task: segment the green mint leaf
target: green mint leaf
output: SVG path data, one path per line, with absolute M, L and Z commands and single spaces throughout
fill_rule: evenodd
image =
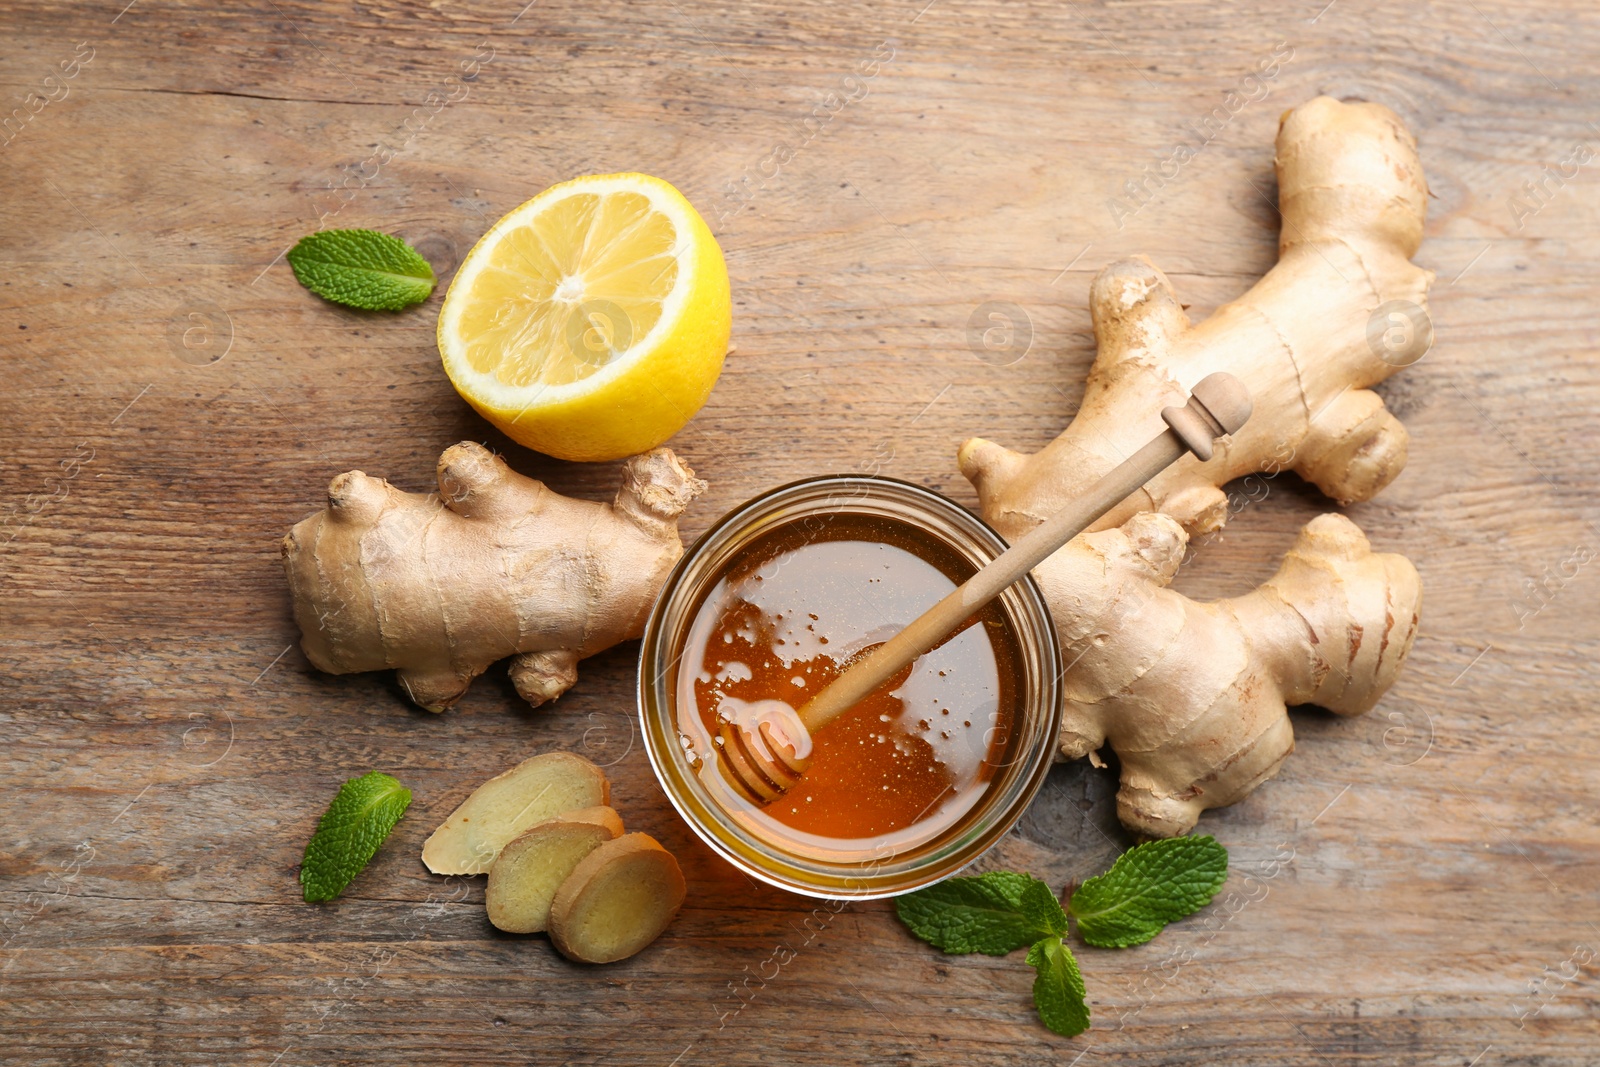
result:
M 323 230 L 303 237 L 286 255 L 298 282 L 318 295 L 333 302 L 365 310 L 398 310 L 427 299 L 437 282 L 429 262 L 399 238 L 365 229 Z
M 1083 1033 L 1090 1028 L 1090 1010 L 1085 999 L 1086 989 L 1075 958 L 1059 936 L 1051 936 L 1040 940 L 1031 947 L 1026 960 L 1037 972 L 1033 988 L 1035 1006 L 1044 1025 L 1055 1033 L 1069 1037 Z
M 1047 884 L 1037 879 L 1027 877 L 1027 885 L 1023 888 L 1019 902 L 1025 916 L 1038 932 L 1063 935 L 1068 931 L 1068 920 L 1059 900 Z
M 300 876 L 306 902 L 334 900 L 372 858 L 411 802 L 412 793 L 393 777 L 375 771 L 345 782 L 321 819 L 315 833 L 306 846 Z
M 1122 855 L 1105 874 L 1088 880 L 1072 895 L 1068 910 L 1078 923 L 1079 935 L 1091 946 L 1122 948 L 1148 942 L 1167 924 L 1193 913 L 1208 903 L 1226 880 L 1228 864 L 1227 851 L 1209 836 L 1157 840 L 1138 845 Z
M 1066 915 L 1048 885 L 1024 874 L 1000 871 L 973 877 L 953 878 L 896 898 L 897 915 L 913 934 L 949 954 L 981 953 L 998 957 L 1030 944 L 1044 936 L 1066 932 Z

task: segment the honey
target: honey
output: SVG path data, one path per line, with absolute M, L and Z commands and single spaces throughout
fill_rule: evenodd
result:
M 774 488 L 730 510 L 689 548 L 668 576 L 644 629 L 639 666 L 639 707 L 644 746 L 665 795 L 695 834 L 720 857 L 756 880 L 813 897 L 867 899 L 899 895 L 958 872 L 1000 841 L 1018 820 L 1049 772 L 1061 719 L 1061 654 L 1048 606 L 1031 577 L 1009 587 L 983 612 L 856 706 L 811 732 L 809 762 L 796 785 L 770 803 L 755 803 L 726 773 L 719 728 L 770 714 L 775 700 L 797 711 L 860 657 L 898 631 L 1007 547 L 1001 537 L 961 506 L 922 486 L 878 476 L 844 474 L 805 479 Z
M 883 516 L 842 513 L 776 525 L 755 538 L 711 582 L 692 614 L 680 651 L 676 676 L 677 719 L 684 751 L 708 786 L 721 771 L 719 721 L 761 701 L 780 700 L 798 709 L 871 648 L 888 639 L 974 572 L 973 562 L 921 527 Z M 959 824 L 1010 758 L 1019 694 L 1020 649 L 997 602 L 845 714 L 814 733 L 811 763 L 797 787 L 759 808 L 725 788 L 714 789 L 720 803 L 764 835 L 809 851 L 831 846 L 849 849 L 869 840 L 901 848 L 931 839 Z

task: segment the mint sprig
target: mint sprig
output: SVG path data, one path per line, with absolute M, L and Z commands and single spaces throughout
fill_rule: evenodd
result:
M 412 799 L 412 792 L 391 776 L 375 771 L 345 782 L 321 819 L 305 850 L 300 875 L 304 898 L 307 902 L 332 901 L 362 871 L 404 813 Z
M 896 899 L 897 915 L 915 935 L 949 954 L 980 953 L 1000 957 L 1047 936 L 1067 932 L 1067 917 L 1048 885 L 1028 875 L 1001 871 L 974 877 L 953 878 Z
M 1047 884 L 1029 875 L 997 870 L 977 876 L 953 878 L 896 898 L 896 913 L 913 934 L 949 954 L 983 953 L 997 957 L 1031 945 L 1026 961 L 1037 970 L 1033 996 L 1042 1021 L 1052 1030 L 1069 1037 L 1082 1032 L 1090 1025 L 1083 980 L 1073 956 L 1061 938 L 1068 930 L 1068 916 Z
M 1209 836 L 1153 841 L 1130 848 L 1105 873 L 1080 885 L 1065 911 L 1046 883 L 1025 874 L 1000 870 L 973 877 L 953 878 L 897 898 L 896 913 L 914 935 L 950 954 L 982 953 L 999 956 L 1031 944 L 1026 963 L 1035 968 L 1034 999 L 1042 1023 L 1056 1033 L 1072 1037 L 1089 1029 L 1090 1015 L 1082 973 L 1064 939 L 1070 914 L 1084 942 L 1093 946 L 1121 948 L 1145 943 L 1168 923 L 1192 914 L 1209 902 L 1227 878 L 1227 851 Z
M 1210 837 L 1184 837 L 1147 842 L 1124 853 L 1105 874 L 1085 881 L 1073 894 L 1068 908 L 1085 943 L 1100 947 L 1123 948 L 1148 942 L 1168 924 L 1205 907 L 1227 878 L 1228 852 Z
M 437 282 L 429 262 L 398 237 L 363 229 L 334 229 L 305 235 L 286 255 L 298 282 L 329 301 L 364 310 L 399 310 L 428 298 Z

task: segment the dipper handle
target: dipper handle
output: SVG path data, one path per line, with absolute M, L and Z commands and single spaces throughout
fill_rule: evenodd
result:
M 852 666 L 798 710 L 798 719 L 812 733 L 849 709 L 908 664 L 940 642 L 1011 585 L 1184 454 L 1192 451 L 1202 462 L 1212 459 L 1216 439 L 1236 432 L 1247 420 L 1252 409 L 1248 389 L 1233 375 L 1217 372 L 1196 383 L 1186 406 L 1165 408 L 1161 414 L 1169 428 L 1096 482 L 1086 492 L 1033 529 L 901 631 Z

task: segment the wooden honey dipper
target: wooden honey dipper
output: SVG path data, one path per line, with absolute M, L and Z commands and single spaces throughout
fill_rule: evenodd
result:
M 1250 416 L 1251 402 L 1247 388 L 1231 374 L 1215 373 L 1195 384 L 1187 405 L 1166 407 L 1161 414 L 1168 428 L 1091 486 L 1086 492 L 1017 541 L 893 637 L 873 649 L 796 711 L 783 701 L 767 700 L 750 703 L 727 699 L 718 711 L 724 774 L 745 797 L 759 804 L 775 800 L 798 783 L 811 758 L 811 735 L 840 716 L 907 665 L 939 643 L 1024 575 L 1184 454 L 1191 451 L 1203 462 L 1212 458 L 1215 440 L 1238 431 Z

